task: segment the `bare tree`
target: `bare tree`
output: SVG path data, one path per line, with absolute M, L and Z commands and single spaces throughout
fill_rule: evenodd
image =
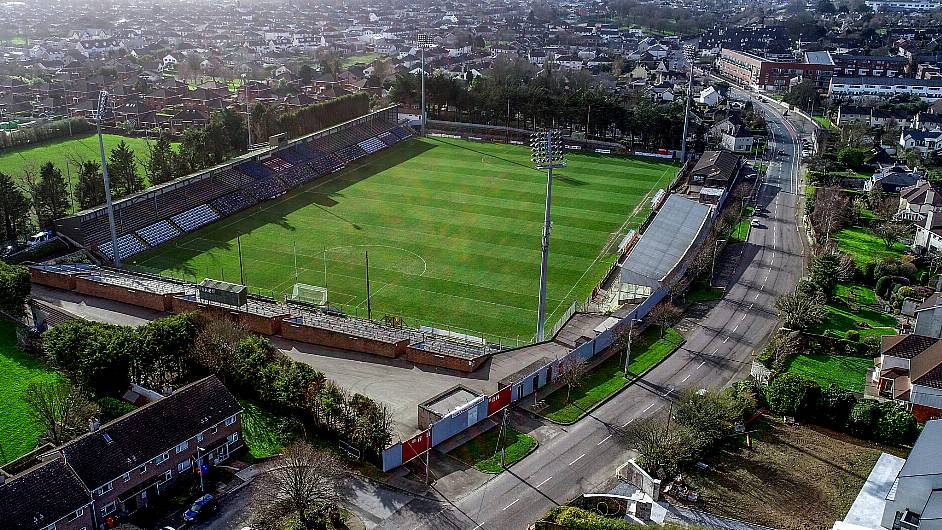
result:
M 343 498 L 342 485 L 349 472 L 335 455 L 326 450 L 316 449 L 304 442 L 286 446 L 282 457 L 270 463 L 255 482 L 253 489 L 254 504 L 257 508 L 255 518 L 265 522 L 264 527 L 282 527 L 276 523 L 290 516 L 296 516 L 302 528 L 313 528 L 318 522 L 337 513 L 337 507 Z
M 85 431 L 89 427 L 88 422 L 98 414 L 99 410 L 96 404 L 89 401 L 81 388 L 73 385 L 62 376 L 49 381 L 43 381 L 29 384 L 23 398 L 27 405 L 29 418 L 38 425 L 45 428 L 49 441 L 56 445 L 62 444 Z
M 814 208 L 812 214 L 812 221 L 816 229 L 823 233 L 825 238 L 825 243 L 829 242 L 831 235 L 839 231 L 843 226 L 850 214 L 850 200 L 839 188 L 828 187 L 830 188 L 820 188 L 816 191 L 814 199 Z
M 649 316 L 654 323 L 660 327 L 660 336 L 663 337 L 667 327 L 675 323 L 680 317 L 682 311 L 670 302 L 664 302 L 656 306 L 650 311 Z
M 900 237 L 906 233 L 907 229 L 903 224 L 891 221 L 886 221 L 877 225 L 874 231 L 883 241 L 887 249 L 891 248 L 893 244 L 897 242 Z
M 813 294 L 808 294 L 797 289 L 791 293 L 787 293 L 779 297 L 775 303 L 775 308 L 785 327 L 796 330 L 804 330 L 821 322 L 826 315 L 825 300 L 824 294 L 819 291 Z
M 221 376 L 228 372 L 224 368 L 228 366 L 234 357 L 234 353 L 240 341 L 250 335 L 248 331 L 236 323 L 224 318 L 214 318 L 213 314 L 203 313 L 201 317 L 201 329 L 194 340 L 190 355 L 195 363 Z
M 560 363 L 560 376 L 567 386 L 567 398 L 566 403 L 570 402 L 571 391 L 573 387 L 578 387 L 582 385 L 588 372 L 588 363 L 580 357 L 571 354 Z
M 637 462 L 646 471 L 653 474 L 662 468 L 668 476 L 672 476 L 676 474 L 682 464 L 692 456 L 697 444 L 696 438 L 687 427 L 675 425 L 671 427 L 668 421 L 662 418 L 650 417 L 641 419 L 632 423 L 630 428 L 622 433 L 622 437 L 627 444 L 638 452 Z

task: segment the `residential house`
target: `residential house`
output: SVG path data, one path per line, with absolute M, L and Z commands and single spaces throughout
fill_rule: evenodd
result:
M 912 334 L 903 335 L 883 335 L 881 345 L 880 356 L 874 359 L 875 367 L 869 371 L 865 393 L 872 396 L 894 401 L 912 412 L 920 422 L 942 416 L 942 339 Z
M 705 151 L 688 175 L 687 186 L 687 196 L 705 204 L 715 204 L 720 206 L 727 193 L 735 183 L 739 174 L 741 158 L 727 151 Z
M 914 309 L 915 324 L 913 329 L 913 333 L 923 336 L 937 338 L 942 338 L 942 299 L 939 292 L 935 292 Z
M 900 193 L 900 200 L 897 218 L 920 223 L 924 222 L 927 214 L 931 211 L 942 212 L 942 187 L 926 180 L 920 180 L 915 184 L 902 189 Z
M 753 149 L 754 137 L 745 127 L 740 125 L 735 127 L 731 132 L 723 132 L 721 136 L 721 146 L 726 149 L 735 153 L 740 153 L 749 152 Z
M 916 232 L 913 244 L 913 248 L 921 252 L 933 253 L 942 251 L 942 215 L 931 209 L 925 214 L 925 218 L 923 222 L 916 225 Z
M 884 192 L 891 193 L 899 193 L 903 189 L 917 183 L 923 176 L 916 171 L 900 165 L 894 165 L 888 167 L 882 168 L 864 183 L 864 190 L 869 191 L 878 185 Z
M 73 470 L 64 460 L 58 458 L 37 465 L 0 483 L 0 522 L 5 530 L 91 530 L 97 526 L 93 517 L 93 500 L 91 495 Z
M 724 97 L 715 87 L 709 86 L 701 91 L 696 101 L 700 104 L 712 107 L 716 106 L 723 101 Z

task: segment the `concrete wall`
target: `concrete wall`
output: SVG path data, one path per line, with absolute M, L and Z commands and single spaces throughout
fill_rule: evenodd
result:
M 389 358 L 395 358 L 404 353 L 408 345 L 408 340 L 403 340 L 396 342 L 390 342 L 353 336 L 299 323 L 291 320 L 285 320 L 281 325 L 281 336 L 287 339 L 323 346 L 378 355 Z
M 148 308 L 159 311 L 169 311 L 173 305 L 170 300 L 171 296 L 110 284 L 92 280 L 85 277 L 80 276 L 75 278 L 75 291 L 82 294 L 121 302 L 136 306 Z

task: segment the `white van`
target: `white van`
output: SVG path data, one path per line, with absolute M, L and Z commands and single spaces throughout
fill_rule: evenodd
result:
M 42 231 L 32 236 L 28 239 L 27 244 L 30 248 L 50 240 L 54 237 L 51 231 Z

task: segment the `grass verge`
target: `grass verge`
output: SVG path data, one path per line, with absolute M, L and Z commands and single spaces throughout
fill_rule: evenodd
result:
M 589 372 L 582 386 L 572 389 L 569 402 L 567 402 L 567 387 L 561 387 L 544 398 L 547 406 L 541 413 L 545 418 L 558 423 L 566 424 L 575 422 L 592 407 L 615 393 L 632 382 L 636 378 L 676 350 L 685 340 L 675 329 L 667 329 L 662 339 L 659 329 L 652 326 L 647 329 L 633 341 L 631 357 L 629 364 L 629 379 L 624 378 L 624 356 L 614 354 Z
M 743 242 L 747 240 L 751 229 L 751 221 L 754 211 L 754 207 L 746 205 L 743 210 L 740 219 L 734 227 L 730 236 L 730 242 Z
M 37 359 L 19 349 L 17 345 L 15 324 L 5 319 L 0 319 L 0 404 L 0 464 L 5 464 L 33 450 L 43 430 L 28 419 L 28 407 L 22 398 L 30 384 L 61 377 L 56 373 L 48 369 Z
M 497 426 L 479 435 L 451 451 L 450 455 L 465 463 L 474 467 L 480 471 L 488 473 L 499 473 L 503 471 L 500 461 L 499 440 L 501 428 Z M 508 467 L 522 459 L 538 446 L 536 439 L 529 435 L 517 431 L 508 425 L 504 430 L 503 437 L 503 442 L 505 449 L 504 466 Z
M 295 422 L 287 418 L 277 415 L 259 404 L 249 400 L 240 400 L 244 410 L 241 416 L 244 437 L 248 450 L 248 462 L 278 454 L 285 444 L 302 437 Z
M 724 290 L 717 287 L 713 287 L 705 283 L 697 283 L 686 293 L 685 300 L 690 303 L 717 300 L 722 299 L 725 294 Z

